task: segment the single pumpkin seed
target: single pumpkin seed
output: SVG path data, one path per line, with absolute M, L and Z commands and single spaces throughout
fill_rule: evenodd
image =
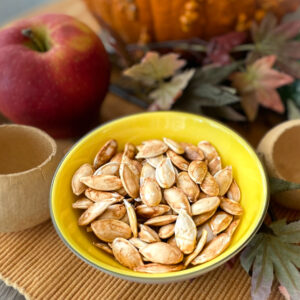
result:
M 199 161 L 199 160 L 197 161 L 192 161 L 189 165 L 188 169 L 188 173 L 190 177 L 195 183 L 200 184 L 202 183 L 206 175 L 207 171 L 207 166 L 205 162 L 203 161 Z
M 192 180 L 187 172 L 180 172 L 177 177 L 176 182 L 178 188 L 182 190 L 191 202 L 195 202 L 198 198 L 200 193 L 200 190 L 197 184 Z
M 162 216 L 157 216 L 149 219 L 144 223 L 145 225 L 160 226 L 166 225 L 172 223 L 177 219 L 177 215 L 160 215 Z
M 201 237 L 202 233 L 204 230 L 208 232 L 207 233 L 206 243 L 208 243 L 216 237 L 218 235 L 215 235 L 212 231 L 211 226 L 210 228 L 209 222 L 207 222 L 198 227 L 197 232 L 197 240 Z
M 112 250 L 115 257 L 119 263 L 131 269 L 134 269 L 140 266 L 144 265 L 140 254 L 138 250 L 127 240 L 123 238 L 117 238 L 113 241 L 112 246 Z
M 179 263 L 183 260 L 183 254 L 178 248 L 166 243 L 162 242 L 156 242 L 147 245 L 139 250 L 142 255 L 147 258 L 151 262 L 164 264 L 171 265 Z
M 94 168 L 96 169 L 107 162 L 116 154 L 118 146 L 117 141 L 113 139 L 107 141 L 98 152 L 95 157 L 94 160 Z
M 192 204 L 191 208 L 192 214 L 193 216 L 203 214 L 211 211 L 215 209 L 219 206 L 220 202 L 220 201 L 219 197 L 207 197 L 209 198 L 204 198 L 199 200 Z
M 221 199 L 220 206 L 224 211 L 230 214 L 235 215 L 242 215 L 243 213 L 243 209 L 239 202 L 237 202 L 233 200 L 228 198 L 222 197 Z
M 196 146 L 192 144 L 186 144 L 184 148 L 185 152 L 185 157 L 190 160 L 192 161 L 199 160 L 204 160 L 205 157 L 204 154 L 201 149 L 200 149 Z
M 123 152 L 119 152 L 115 154 L 110 160 L 110 162 L 113 162 L 121 164 L 122 160 Z
M 206 141 L 200 141 L 198 144 L 198 148 L 200 148 L 204 154 L 206 159 L 208 159 L 208 161 L 210 161 L 214 158 L 218 156 L 219 156 L 218 153 L 215 148 L 210 142 Z
M 153 230 L 153 229 L 146 225 L 141 224 L 139 225 L 140 227 L 139 238 L 143 241 L 147 243 L 160 242 L 160 240 L 159 236 L 156 231 Z
M 174 265 L 167 265 L 155 263 L 148 263 L 150 264 L 145 264 L 145 265 L 134 268 L 134 271 L 145 273 L 156 274 L 162 273 L 173 272 L 179 271 L 184 269 L 184 267 L 182 264 Z
M 190 204 L 187 197 L 182 190 L 176 187 L 171 187 L 173 188 L 165 189 L 164 192 L 164 198 L 167 202 L 174 212 L 179 213 L 179 212 L 181 209 L 185 209 L 189 215 L 191 212 Z
M 89 224 L 90 223 L 99 216 L 111 205 L 119 201 L 115 200 L 116 199 L 107 199 L 107 200 L 99 202 L 96 202 L 92 205 L 79 217 L 78 221 L 78 225 L 80 226 L 84 226 Z
M 133 245 L 138 249 L 139 249 L 147 245 L 147 243 L 138 238 L 131 238 L 130 237 L 129 242 Z
M 105 219 L 103 220 L 98 220 L 91 223 L 91 227 L 95 235 L 101 240 L 107 242 L 113 242 L 115 238 L 120 237 L 127 239 L 129 239 L 130 238 L 132 233 L 130 228 L 127 224 L 123 222 L 118 220 L 109 219 Z
M 159 237 L 163 239 L 166 239 L 174 235 L 175 224 L 173 222 L 172 224 L 168 224 L 161 227 L 160 228 L 158 232 Z
M 149 207 L 146 205 L 140 205 L 135 208 L 136 209 L 136 213 L 142 217 L 147 218 L 151 218 L 162 215 L 170 210 L 170 207 L 167 205 L 161 204 L 155 207 Z
M 160 187 L 155 179 L 150 178 L 146 178 L 140 189 L 140 196 L 143 203 L 147 205 L 147 206 L 154 207 L 160 204 L 162 197 L 162 195 Z
M 240 218 L 239 216 L 235 216 L 233 220 L 226 230 L 225 233 L 227 233 L 231 238 L 237 228 L 239 224 L 241 219 Z
M 87 188 L 85 192 L 85 196 L 91 200 L 95 202 L 99 202 L 108 199 L 115 199 L 121 201 L 124 197 L 119 194 L 120 193 L 114 192 L 105 192 L 94 190 L 95 189 Z
M 223 231 L 228 227 L 231 222 L 233 218 L 233 216 L 225 212 L 219 211 L 210 219 L 209 223 L 212 230 L 215 235 Z
M 186 267 L 193 261 L 195 257 L 197 257 L 202 250 L 206 243 L 207 237 L 208 232 L 204 229 L 201 234 L 201 238 L 200 238 L 194 251 L 184 259 L 184 266 Z
M 75 209 L 88 209 L 94 202 L 89 199 L 88 199 L 84 197 L 80 199 L 73 203 L 72 202 L 72 207 Z
M 159 140 L 148 140 L 150 141 L 145 141 L 144 140 L 143 145 L 136 156 L 137 159 L 142 158 L 146 158 L 155 157 L 164 153 L 168 150 L 168 147 L 163 141 Z
M 232 182 L 233 177 L 232 174 L 232 167 L 230 166 L 228 166 L 223 169 L 217 172 L 214 176 L 215 179 L 219 186 L 219 195 L 222 196 L 227 192 Z
M 120 189 L 122 187 L 122 183 L 120 179 L 116 176 L 110 175 L 95 175 L 97 176 L 92 175 L 92 176 L 81 177 L 80 181 L 89 187 L 93 189 L 99 190 L 102 191 L 112 191 Z
M 191 263 L 195 265 L 201 264 L 209 261 L 213 259 L 225 251 L 225 249 L 229 246 L 230 242 L 231 239 L 229 235 L 225 233 L 222 233 L 217 236 L 202 250 L 201 254 L 194 259 Z
M 170 188 L 175 182 L 175 170 L 170 159 L 168 158 L 167 158 L 160 162 L 156 169 L 156 179 L 161 188 Z
M 231 184 L 227 192 L 227 196 L 228 198 L 233 200 L 237 202 L 240 202 L 241 195 L 239 187 L 235 180 L 233 179 Z
M 119 174 L 119 170 L 120 164 L 116 162 L 109 162 L 101 166 L 95 171 L 93 175 L 111 175 L 118 176 Z
M 104 243 L 94 242 L 93 244 L 97 247 L 109 254 L 113 255 L 113 253 L 111 249 L 108 245 Z
M 126 200 L 124 198 L 125 209 L 126 207 L 128 217 L 131 230 L 133 234 L 133 237 L 137 237 L 138 236 L 137 223 L 137 219 L 134 207 Z
M 163 155 L 157 155 L 159 156 L 148 158 L 147 157 L 146 162 L 150 164 L 152 167 L 156 168 L 160 162 L 164 159 L 165 159 L 165 156 Z
M 186 171 L 188 170 L 189 162 L 181 156 L 175 152 L 171 150 L 168 150 L 167 153 L 167 157 L 170 158 L 170 159 L 175 166 L 181 170 Z
M 214 158 L 208 163 L 208 168 L 210 173 L 213 175 L 214 175 L 219 171 L 222 169 L 221 158 L 218 156 Z
M 204 193 L 210 196 L 215 196 L 219 195 L 219 186 L 214 177 L 208 172 L 207 172 L 205 177 L 201 184 L 200 185 L 201 188 Z
M 174 230 L 175 234 L 176 243 L 179 249 L 185 254 L 190 254 L 195 248 L 197 232 L 196 226 L 193 220 L 189 214 L 183 209 L 181 209 L 179 213 L 178 217 L 176 221 Z
M 80 181 L 81 178 L 83 177 L 90 176 L 92 175 L 94 171 L 93 167 L 89 164 L 85 163 L 87 164 L 83 164 L 73 175 L 71 185 L 73 193 L 78 196 L 82 194 L 85 190 L 87 188 L 85 184 Z
M 196 226 L 199 226 L 206 222 L 208 220 L 215 214 L 216 210 L 217 209 L 213 209 L 213 210 L 207 212 L 199 215 L 193 216 L 193 219 Z
M 140 176 L 140 184 L 141 186 L 144 182 L 146 178 L 151 178 L 156 180 L 155 174 L 155 170 L 149 163 L 145 163 L 142 168 Z
M 105 212 L 98 217 L 98 220 L 103 219 L 111 219 L 118 220 L 122 219 L 125 215 L 126 213 L 126 209 L 124 205 L 125 204 L 115 204 L 108 207 Z
M 127 163 L 122 163 L 120 166 L 120 175 L 123 186 L 129 196 L 133 198 L 137 198 L 139 195 L 139 176 L 138 176 L 132 172 L 131 168 L 129 167 Z
M 135 157 L 136 151 L 136 147 L 131 143 L 126 143 L 124 149 L 123 158 L 126 157 L 130 158 L 128 159 L 133 159 Z
M 171 139 L 164 137 L 163 140 L 164 142 L 170 149 L 178 154 L 182 154 L 184 153 L 184 149 L 181 145 L 181 144 Z

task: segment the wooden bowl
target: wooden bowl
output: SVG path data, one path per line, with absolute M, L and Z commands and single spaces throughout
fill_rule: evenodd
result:
M 48 204 L 49 200 L 49 193 L 52 177 L 61 157 L 58 152 L 55 141 L 46 133 L 36 128 L 27 126 L 17 125 L 1 125 L 0 128 L 0 223 L 0 232 L 9 232 L 21 230 L 34 226 L 46 220 L 50 217 Z
M 280 124 L 268 132 L 263 138 L 258 146 L 257 151 L 263 155 L 267 171 L 270 177 L 275 177 L 293 182 L 300 183 L 300 162 L 299 158 L 300 150 L 300 120 L 292 120 Z M 279 193 L 272 195 L 272 199 L 286 207 L 300 210 L 300 190 L 298 189 Z

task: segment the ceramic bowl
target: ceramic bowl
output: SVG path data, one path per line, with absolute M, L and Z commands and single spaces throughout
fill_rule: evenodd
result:
M 53 222 L 58 234 L 67 246 L 84 261 L 104 272 L 124 279 L 144 283 L 165 283 L 190 279 L 205 273 L 223 264 L 244 248 L 254 235 L 262 223 L 268 207 L 268 192 L 266 176 L 261 162 L 249 144 L 237 134 L 225 126 L 215 121 L 196 115 L 178 112 L 153 112 L 133 115 L 119 119 L 103 125 L 83 137 L 66 155 L 59 166 L 53 180 L 50 198 L 50 210 Z M 161 139 L 165 136 L 178 141 L 183 141 L 196 144 L 201 140 L 208 140 L 215 146 L 222 158 L 223 164 L 232 166 L 234 176 L 241 190 L 241 204 L 244 209 L 244 215 L 229 247 L 218 257 L 206 263 L 177 272 L 161 274 L 150 274 L 134 272 L 121 265 L 111 256 L 92 245 L 93 235 L 77 225 L 77 221 L 80 214 L 79 210 L 74 210 L 71 205 L 75 198 L 71 190 L 71 178 L 78 167 L 87 162 L 92 162 L 95 155 L 103 143 L 112 138 L 116 139 L 119 144 L 119 150 L 123 149 L 126 142 L 138 144 L 147 139 Z

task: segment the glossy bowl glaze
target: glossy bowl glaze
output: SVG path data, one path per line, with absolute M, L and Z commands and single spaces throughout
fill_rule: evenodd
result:
M 145 283 L 165 283 L 194 278 L 221 265 L 235 255 L 249 242 L 261 225 L 268 207 L 268 192 L 266 176 L 261 163 L 254 151 L 245 140 L 224 125 L 201 116 L 178 112 L 154 112 L 138 114 L 122 118 L 102 125 L 82 138 L 66 155 L 59 166 L 53 180 L 50 198 L 50 209 L 53 223 L 60 237 L 73 252 L 87 263 L 107 273 L 125 279 Z M 241 204 L 244 209 L 244 215 L 229 247 L 218 257 L 206 263 L 177 272 L 161 274 L 150 274 L 134 272 L 121 265 L 111 256 L 92 245 L 93 235 L 77 225 L 77 221 L 80 214 L 79 210 L 74 210 L 71 205 L 75 198 L 71 190 L 71 178 L 78 167 L 87 162 L 92 162 L 95 155 L 103 143 L 112 138 L 116 139 L 119 144 L 119 150 L 123 149 L 126 142 L 138 144 L 147 139 L 168 137 L 178 141 L 183 141 L 196 144 L 201 140 L 208 140 L 215 146 L 222 158 L 223 165 L 232 165 L 234 177 L 241 188 Z

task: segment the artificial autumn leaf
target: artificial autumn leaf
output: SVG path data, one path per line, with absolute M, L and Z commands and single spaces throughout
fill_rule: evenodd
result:
M 273 177 L 270 177 L 269 180 L 270 190 L 271 194 L 292 190 L 300 189 L 300 183 L 296 183 Z
M 143 83 L 148 86 L 154 85 L 155 83 L 163 80 L 174 75 L 180 69 L 186 64 L 185 60 L 179 58 L 179 54 L 172 53 L 160 56 L 157 52 L 149 51 L 143 58 L 140 63 L 133 66 L 125 70 L 123 74 L 130 77 L 135 80 Z
M 264 225 L 264 230 L 256 235 L 242 253 L 240 257 L 241 265 L 248 274 L 252 266 L 251 294 L 253 300 L 262 300 L 267 299 L 270 293 L 274 275 L 282 286 L 284 286 L 288 292 L 292 300 L 300 299 L 300 274 L 297 268 L 300 268 L 300 257 L 299 255 L 300 247 L 294 244 L 300 243 L 300 221 L 287 224 L 285 220 L 281 220 L 271 224 L 268 226 Z
M 246 40 L 247 36 L 246 32 L 231 32 L 224 35 L 212 38 L 206 46 L 206 57 L 204 60 L 204 64 L 209 64 L 214 63 L 220 65 L 226 65 L 230 63 L 232 59 L 231 60 L 230 52 L 233 48 L 241 44 Z
M 176 99 L 182 95 L 182 91 L 187 85 L 190 80 L 194 74 L 195 70 L 191 69 L 174 76 L 170 81 L 162 83 L 159 87 L 150 93 L 149 97 L 155 101 L 150 105 L 149 110 L 166 110 L 170 109 L 173 104 L 176 100 Z
M 269 13 L 261 22 L 259 25 L 254 22 L 251 28 L 251 34 L 254 45 L 254 50 L 250 54 L 249 59 L 252 61 L 259 57 L 273 54 L 277 56 L 276 66 L 285 72 L 297 78 L 300 78 L 300 63 L 296 60 L 300 59 L 300 42 L 292 39 L 299 34 L 300 28 L 300 20 L 287 21 L 277 26 L 278 21 L 273 14 Z
M 247 66 L 246 71 L 242 72 L 236 72 L 231 75 L 232 85 L 237 89 L 241 96 L 241 104 L 247 115 L 249 120 L 254 120 L 257 114 L 259 104 L 280 113 L 284 113 L 284 107 L 276 88 L 291 83 L 294 79 L 290 76 L 284 73 L 278 71 L 272 68 L 276 60 L 276 56 L 270 55 L 259 59 L 252 64 Z
M 278 288 L 279 292 L 283 295 L 286 300 L 291 300 L 290 296 L 287 290 L 284 286 L 279 286 Z

